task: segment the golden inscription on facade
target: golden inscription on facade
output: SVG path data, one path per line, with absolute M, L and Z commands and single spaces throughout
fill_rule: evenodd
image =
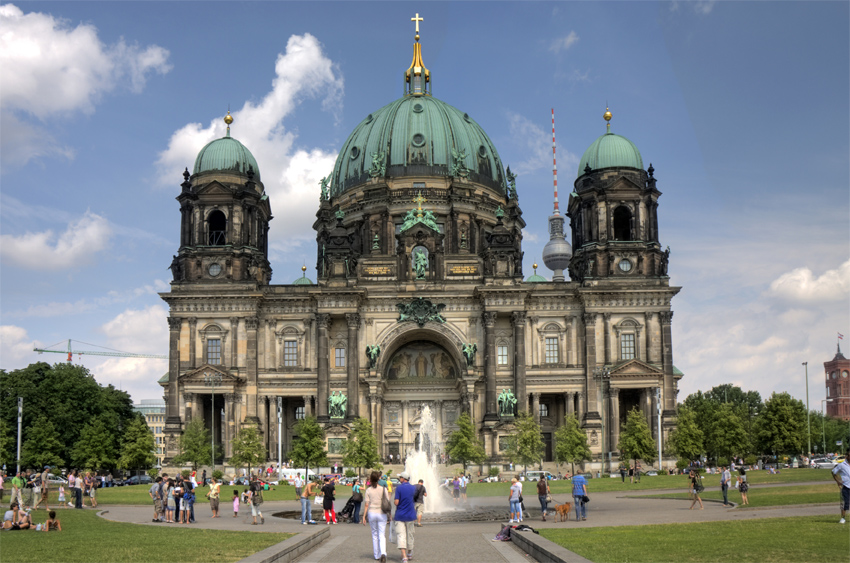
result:
M 389 266 L 368 266 L 364 268 L 366 275 L 375 276 L 382 276 L 391 275 L 391 270 Z
M 478 267 L 474 265 L 464 265 L 462 266 L 454 266 L 449 269 L 450 275 L 478 275 Z

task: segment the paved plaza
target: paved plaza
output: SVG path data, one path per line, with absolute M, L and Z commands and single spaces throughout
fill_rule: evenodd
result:
M 536 496 L 527 497 L 524 504 L 530 512 L 524 523 L 536 529 L 551 528 L 577 528 L 738 520 L 800 516 L 833 515 L 838 518 L 838 504 L 800 505 L 764 508 L 725 508 L 718 502 L 704 501 L 705 510 L 689 510 L 690 500 L 652 499 L 647 496 L 679 491 L 654 490 L 635 493 L 624 491 L 593 493 L 591 480 L 589 488 L 590 502 L 586 521 L 557 523 L 551 517 L 542 523 Z M 529 562 L 533 560 L 510 542 L 496 542 L 490 541 L 508 520 L 507 487 L 504 497 L 479 497 L 469 499 L 470 505 L 483 509 L 497 510 L 503 506 L 506 518 L 499 522 L 426 523 L 415 531 L 414 561 L 444 563 L 459 561 L 472 563 Z M 262 509 L 266 518 L 265 525 L 250 525 L 250 508 L 241 511 L 238 519 L 224 512 L 221 518 L 211 519 L 207 505 L 196 505 L 197 523 L 185 527 L 242 531 L 298 533 L 315 530 L 316 526 L 302 526 L 298 520 L 271 517 L 273 513 L 300 511 L 300 502 L 292 501 L 265 502 Z M 296 561 L 304 563 L 373 562 L 370 527 L 350 524 L 321 525 L 330 528 L 331 538 Z M 103 518 L 142 525 L 179 527 L 183 524 L 151 523 L 151 506 L 104 506 Z M 388 543 L 388 561 L 400 561 L 400 555 L 394 544 Z M 567 501 L 566 496 L 554 495 L 556 501 Z M 755 484 L 750 490 L 756 495 L 760 486 Z M 314 510 L 314 517 L 321 517 L 319 510 Z

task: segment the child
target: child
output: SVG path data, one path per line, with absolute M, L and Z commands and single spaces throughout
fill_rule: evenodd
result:
M 66 499 L 65 498 L 65 490 L 63 485 L 59 485 L 59 494 L 58 501 L 60 505 L 64 508 Z
M 232 501 L 233 505 L 234 518 L 238 517 L 239 507 L 239 494 L 238 490 L 234 489 L 233 493 L 233 497 Z
M 49 513 L 49 517 L 42 527 L 42 531 L 50 531 L 54 530 L 57 531 L 61 531 L 61 525 L 60 521 L 56 517 L 56 512 L 52 509 Z

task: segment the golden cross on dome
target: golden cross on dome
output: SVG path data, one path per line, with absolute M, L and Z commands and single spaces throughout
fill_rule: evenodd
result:
M 422 203 L 427 202 L 427 199 L 422 196 L 421 191 L 419 191 L 417 196 L 413 198 L 413 202 L 418 204 L 417 212 L 418 210 L 417 216 L 421 218 L 423 216 L 422 209 Z
M 417 12 L 415 18 L 410 18 L 412 19 L 410 20 L 415 22 L 415 30 L 417 35 L 417 39 L 418 39 L 419 29 L 419 22 L 424 21 L 424 18 L 421 18 Z

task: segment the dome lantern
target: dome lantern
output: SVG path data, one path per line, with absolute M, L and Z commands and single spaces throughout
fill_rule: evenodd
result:
M 424 65 L 422 59 L 421 46 L 419 42 L 419 22 L 424 21 L 417 12 L 415 17 L 410 19 L 416 24 L 416 32 L 413 53 L 413 58 L 410 66 L 405 72 L 404 79 L 405 83 L 404 90 L 406 96 L 431 96 L 431 91 L 430 72 Z

